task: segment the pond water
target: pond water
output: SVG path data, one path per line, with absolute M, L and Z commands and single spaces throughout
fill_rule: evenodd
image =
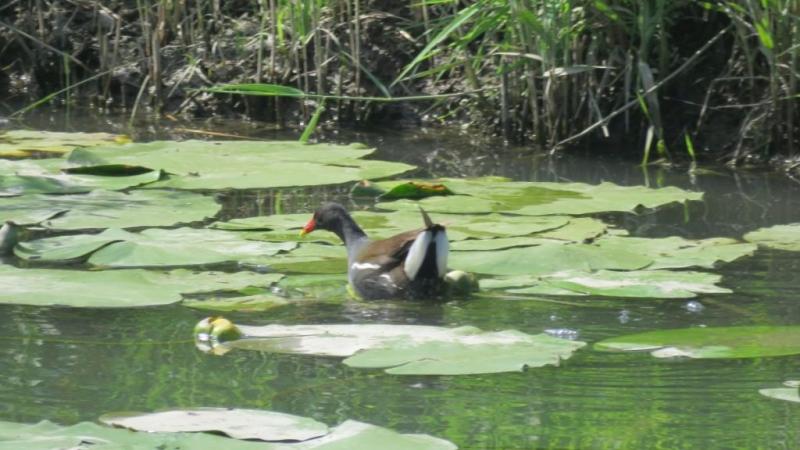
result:
M 115 310 L 0 306 L 0 375 L 0 420 L 31 422 L 47 419 L 63 424 L 90 421 L 107 412 L 155 410 L 180 407 L 213 406 L 267 409 L 310 417 L 332 425 L 351 418 L 409 433 L 423 433 L 447 439 L 464 449 L 595 448 L 800 448 L 800 405 L 766 398 L 757 391 L 800 377 L 800 357 L 706 360 L 653 358 L 647 353 L 612 353 L 595 351 L 590 344 L 605 338 L 654 330 L 702 326 L 799 325 L 800 258 L 797 253 L 760 249 L 754 255 L 717 268 L 731 294 L 702 295 L 692 300 L 627 299 L 571 297 L 562 302 L 482 298 L 438 304 L 407 302 L 323 304 L 303 303 L 265 312 L 225 314 L 232 321 L 249 325 L 331 323 L 425 324 L 447 326 L 473 325 L 484 330 L 514 329 L 535 335 L 545 330 L 573 334 L 589 344 L 557 367 L 547 366 L 519 373 L 449 376 L 396 376 L 379 370 L 351 369 L 336 358 L 233 351 L 220 358 L 196 351 L 191 329 L 209 313 L 179 305 Z M 776 174 L 718 169 L 691 177 L 685 170 L 641 169 L 635 163 L 603 160 L 589 154 L 553 159 L 532 156 L 524 150 L 466 136 L 405 129 L 338 134 L 330 139 L 342 142 L 359 141 L 378 148 L 378 158 L 419 165 L 421 176 L 503 175 L 518 180 L 587 182 L 611 181 L 623 185 L 676 186 L 706 193 L 703 202 L 668 206 L 652 212 L 603 216 L 636 236 L 741 237 L 745 232 L 769 225 L 800 222 L 800 184 Z M 254 191 L 221 194 L 224 219 L 282 212 L 309 212 L 325 198 L 352 204 L 347 195 L 348 186 Z M 278 133 L 260 131 L 257 126 L 208 123 L 181 126 L 263 137 L 278 137 Z M 192 135 L 175 125 L 139 129 L 136 139 Z M 80 127 L 81 131 L 107 128 L 102 122 Z M 64 124 L 47 123 L 52 130 Z

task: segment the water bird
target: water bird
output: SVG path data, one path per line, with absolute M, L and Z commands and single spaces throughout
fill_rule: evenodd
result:
M 443 294 L 446 286 L 444 278 L 447 272 L 449 245 L 445 227 L 432 221 L 426 212 L 420 207 L 424 227 L 404 232 L 383 240 L 372 241 L 341 204 L 331 202 L 322 204 L 316 211 L 301 231 L 301 236 L 319 229 L 333 232 L 344 242 L 348 256 L 348 279 L 354 291 L 363 299 L 428 298 L 437 298 Z

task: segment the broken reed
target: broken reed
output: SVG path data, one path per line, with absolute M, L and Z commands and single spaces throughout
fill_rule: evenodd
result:
M 769 152 L 779 147 L 794 153 L 798 137 L 797 86 L 800 33 L 800 3 L 795 0 L 743 0 L 710 2 L 695 0 L 413 0 L 390 13 L 368 8 L 391 3 L 354 0 L 259 0 L 247 3 L 212 0 L 127 0 L 124 5 L 135 14 L 110 9 L 101 2 L 70 3 L 35 0 L 13 0 L 0 10 L 3 27 L 13 8 L 27 15 L 12 35 L 31 49 L 31 60 L 54 51 L 62 51 L 63 87 L 83 82 L 93 73 L 80 72 L 68 48 L 53 50 L 45 17 L 53 17 L 56 8 L 89 8 L 96 23 L 97 61 L 78 61 L 103 73 L 99 95 L 108 103 L 114 72 L 127 64 L 138 64 L 142 69 L 132 110 L 141 109 L 144 102 L 159 110 L 182 87 L 197 87 L 197 77 L 211 83 L 261 82 L 293 86 L 304 92 L 351 98 L 361 96 L 401 96 L 444 89 L 468 91 L 482 88 L 480 95 L 458 100 L 440 99 L 433 103 L 430 111 L 444 120 L 450 117 L 471 118 L 512 140 L 530 140 L 554 149 L 588 134 L 635 133 L 642 138 L 645 156 L 653 150 L 666 157 L 671 147 L 683 148 L 684 136 L 668 139 L 662 105 L 670 84 L 662 82 L 684 70 L 687 74 L 712 60 L 707 54 L 713 51 L 731 54 L 715 77 L 696 80 L 707 85 L 707 97 L 699 104 L 685 106 L 696 109 L 696 122 L 682 127 L 688 135 L 701 133 L 711 113 L 739 109 L 739 137 L 731 161 L 738 161 L 749 151 Z M 361 30 L 366 21 L 390 16 L 402 25 L 396 40 L 414 40 L 418 50 L 394 79 L 380 79 L 366 69 L 363 48 L 371 44 Z M 728 36 L 713 49 L 674 30 L 708 29 L 727 30 Z M 228 64 L 242 65 L 249 73 L 237 80 L 216 79 L 207 69 Z M 355 119 L 367 117 L 370 101 L 336 100 L 335 110 L 350 109 Z M 122 55 L 122 38 L 135 29 L 142 42 L 136 55 Z M 165 67 L 164 52 L 177 50 L 187 59 L 183 68 Z M 688 42 L 702 50 L 688 66 L 677 49 Z M 303 104 L 306 119 L 316 110 Z M 281 109 L 275 98 L 275 118 L 280 118 Z M 182 109 L 196 94 L 187 94 Z M 68 16 L 76 11 L 64 10 L 57 15 Z

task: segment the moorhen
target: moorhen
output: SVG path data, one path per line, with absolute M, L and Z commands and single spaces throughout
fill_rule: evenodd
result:
M 439 297 L 444 291 L 445 285 L 443 279 L 446 273 L 449 248 L 445 227 L 439 224 L 434 224 L 426 212 L 420 208 L 424 224 L 424 228 L 407 231 L 384 240 L 371 241 L 342 205 L 335 203 L 325 203 L 318 208 L 300 233 L 304 235 L 318 229 L 328 230 L 336 234 L 346 246 L 348 257 L 348 278 L 351 286 L 362 299 L 429 298 Z

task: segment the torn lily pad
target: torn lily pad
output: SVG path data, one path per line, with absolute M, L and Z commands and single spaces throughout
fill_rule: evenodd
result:
M 12 220 L 21 224 L 37 224 L 52 229 L 76 230 L 81 229 L 125 228 L 152 226 L 168 226 L 202 220 L 217 213 L 221 207 L 211 197 L 188 192 L 159 190 L 141 191 L 137 190 L 127 193 L 99 190 L 86 194 L 50 196 L 46 195 L 26 195 L 8 198 L 0 198 L 0 220 Z
M 282 274 L 261 274 L 245 271 L 234 273 L 212 272 L 193 272 L 183 269 L 168 271 L 154 271 L 138 269 L 103 271 L 58 270 L 54 269 L 20 269 L 0 263 L 0 285 L 5 287 L 0 292 L 0 303 L 5 304 L 111 308 L 162 305 L 180 302 L 187 295 L 221 291 L 236 292 L 251 286 L 267 287 L 281 278 Z
M 759 245 L 765 247 L 782 250 L 793 251 L 800 251 L 800 222 L 794 224 L 778 225 L 759 229 L 748 233 L 743 236 L 745 240 Z
M 24 130 L 11 130 L 0 133 L 0 157 L 27 157 L 37 153 L 57 156 L 79 147 L 88 147 L 113 144 L 124 144 L 132 141 L 127 136 L 105 133 L 59 132 Z
M 744 327 L 691 328 L 655 331 L 618 337 L 602 340 L 594 345 L 595 349 L 610 351 L 648 351 L 657 358 L 684 357 L 703 359 L 732 358 L 752 358 L 782 356 L 800 354 L 800 326 L 742 326 Z
M 380 178 L 398 174 L 415 168 L 402 163 L 362 159 L 375 151 L 359 145 L 346 146 L 331 144 L 308 145 L 294 141 L 190 141 L 160 141 L 126 145 L 120 148 L 112 147 L 102 147 L 75 150 L 68 157 L 66 170 L 84 173 L 102 173 L 110 167 L 137 167 L 164 171 L 171 174 L 169 178 L 147 186 L 183 189 L 242 189 L 337 184 L 363 179 Z
M 297 245 L 292 242 L 278 243 L 246 240 L 234 232 L 206 229 L 180 228 L 176 229 L 149 229 L 135 233 L 117 229 L 109 229 L 97 235 L 72 235 L 55 237 L 26 242 L 18 245 L 15 251 L 16 255 L 24 260 L 68 263 L 83 260 L 94 266 L 119 268 L 208 265 L 232 261 L 255 264 L 276 253 L 294 249 Z
M 531 335 L 512 330 L 496 332 L 485 332 L 473 327 L 445 328 L 429 326 L 397 325 L 270 325 L 262 327 L 238 326 L 244 338 L 221 344 L 229 347 L 267 352 L 347 357 L 344 361 L 347 366 L 362 368 L 383 368 L 389 374 L 424 375 L 449 375 L 510 372 L 548 365 L 559 365 L 560 361 L 568 358 L 586 343 L 555 338 L 545 334 Z

